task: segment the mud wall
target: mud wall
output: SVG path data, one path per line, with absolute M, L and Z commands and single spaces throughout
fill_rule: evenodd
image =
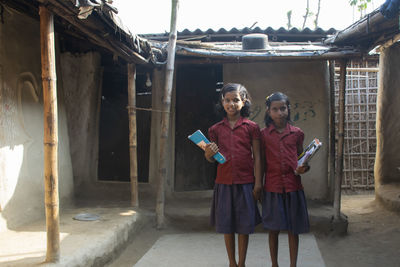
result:
M 0 23 L 0 231 L 7 228 L 12 229 L 27 222 L 32 221 L 45 216 L 44 205 L 43 140 L 43 98 L 41 80 L 40 35 L 38 21 L 15 12 L 5 11 L 3 15 L 4 23 Z M 58 116 L 59 138 L 58 144 L 59 156 L 59 194 L 61 206 L 68 204 L 73 193 L 72 171 L 64 101 L 62 91 L 58 80 Z
M 98 132 L 99 126 L 100 102 L 101 86 L 102 78 L 101 57 L 98 53 L 90 52 L 85 54 L 79 54 L 63 53 L 60 57 L 60 69 L 67 112 L 68 124 L 68 130 L 70 138 L 70 145 L 75 191 L 78 195 L 82 195 L 90 185 L 97 182 L 98 147 Z
M 381 185 L 393 183 L 400 183 L 400 147 L 399 143 L 400 137 L 400 121 L 399 119 L 400 109 L 400 46 L 397 42 L 396 44 L 382 51 L 380 55 L 380 62 L 378 91 L 377 104 L 376 127 L 377 148 L 375 160 L 374 177 L 375 175 L 375 189 L 379 189 Z

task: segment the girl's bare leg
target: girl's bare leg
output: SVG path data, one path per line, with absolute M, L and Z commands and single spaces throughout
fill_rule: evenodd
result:
M 269 245 L 271 261 L 272 265 L 270 266 L 274 267 L 278 267 L 278 243 L 279 231 L 269 231 Z
M 239 258 L 238 267 L 245 267 L 246 256 L 247 252 L 249 236 L 248 234 L 239 234 L 238 237 L 238 246 Z
M 299 238 L 298 234 L 294 234 L 289 231 L 288 234 L 289 249 L 290 255 L 290 267 L 296 267 L 297 265 L 298 248 L 299 242 Z
M 233 233 L 231 234 L 224 234 L 224 239 L 229 261 L 229 267 L 237 267 L 237 265 L 235 257 L 235 234 Z

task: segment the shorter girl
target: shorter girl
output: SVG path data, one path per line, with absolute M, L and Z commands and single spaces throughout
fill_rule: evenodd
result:
M 278 239 L 279 231 L 284 230 L 288 231 L 290 259 L 290 266 L 295 267 L 297 263 L 298 247 L 299 238 L 297 234 L 309 232 L 309 220 L 305 197 L 299 174 L 306 172 L 310 168 L 307 166 L 297 166 L 297 159 L 303 150 L 304 133 L 301 129 L 291 125 L 290 114 L 290 105 L 288 97 L 280 92 L 273 94 L 266 98 L 266 106 L 265 123 L 266 127 L 261 132 L 263 160 L 265 164 L 265 178 L 263 204 L 263 212 L 262 219 L 264 228 L 269 230 L 269 242 L 270 254 L 273 267 L 278 267 Z
M 208 161 L 214 162 L 213 155 L 220 151 L 225 157 L 227 162 L 218 165 L 214 190 L 213 205 L 211 211 L 211 223 L 216 226 L 216 232 L 224 234 L 225 244 L 229 260 L 229 267 L 245 266 L 248 243 L 248 235 L 254 232 L 255 225 L 259 224 L 261 220 L 254 197 L 258 197 L 262 188 L 261 183 L 260 131 L 258 125 L 248 119 L 250 106 L 250 97 L 245 87 L 239 84 L 225 84 L 221 90 L 220 102 L 217 107 L 225 118 L 211 127 L 208 132 L 209 138 L 212 143 L 207 145 L 205 149 L 205 156 Z M 237 265 L 235 257 L 235 233 L 238 233 L 238 248 L 239 260 Z

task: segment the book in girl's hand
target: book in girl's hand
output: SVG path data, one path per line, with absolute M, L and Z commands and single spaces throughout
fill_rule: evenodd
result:
M 204 150 L 207 143 L 208 145 L 210 142 L 200 130 L 195 131 L 193 134 L 188 136 L 189 139 L 194 143 Z M 221 164 L 225 163 L 225 157 L 219 152 L 218 152 L 213 156 L 215 160 Z
M 315 138 L 298 157 L 298 166 L 302 166 L 306 165 L 313 156 L 319 149 L 322 145 L 322 143 L 316 138 Z

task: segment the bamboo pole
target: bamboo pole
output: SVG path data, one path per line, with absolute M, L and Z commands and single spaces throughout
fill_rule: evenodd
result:
M 136 78 L 136 66 L 131 63 L 127 65 L 128 79 L 128 103 L 129 125 L 129 139 L 130 161 L 130 170 L 131 192 L 131 204 L 134 208 L 139 206 L 138 190 L 137 157 L 137 138 L 136 115 L 136 86 L 135 82 Z
M 330 196 L 331 201 L 334 195 L 335 175 L 335 161 L 336 157 L 335 144 L 336 139 L 335 118 L 335 80 L 334 82 L 335 76 L 335 70 L 334 65 L 335 63 L 332 59 L 329 63 L 329 93 L 330 91 L 329 98 L 330 102 L 329 109 L 329 138 L 329 176 Z
M 157 193 L 156 210 L 157 228 L 160 229 L 164 227 L 164 213 L 165 191 L 165 183 L 167 170 L 166 163 L 166 150 L 169 128 L 169 123 L 171 100 L 171 95 L 173 84 L 175 53 L 177 34 L 177 14 L 179 7 L 179 0 L 172 0 L 171 19 L 171 27 L 167 51 L 168 51 L 164 89 L 164 93 L 162 101 L 162 113 L 161 128 L 159 162 L 159 175 Z
M 60 257 L 60 243 L 59 220 L 59 207 L 58 184 L 58 131 L 56 79 L 55 58 L 54 29 L 54 19 L 53 14 L 48 11 L 47 8 L 41 5 L 39 9 L 40 19 L 41 58 L 42 64 L 42 75 L 44 110 L 44 168 L 45 190 L 45 207 L 46 219 L 47 245 L 46 262 L 58 262 Z
M 346 68 L 346 71 L 349 72 L 378 72 L 379 70 L 379 68 L 373 67 L 359 68 L 353 67 L 349 67 L 351 68 Z M 337 69 L 335 66 L 335 71 L 340 71 L 340 70 L 339 66 Z
M 334 220 L 340 220 L 341 189 L 342 180 L 343 174 L 344 147 L 344 133 L 345 111 L 345 98 L 346 76 L 346 70 L 347 60 L 340 60 L 340 76 L 339 99 L 339 103 L 338 134 L 337 157 L 336 169 L 335 176 L 334 201 Z

